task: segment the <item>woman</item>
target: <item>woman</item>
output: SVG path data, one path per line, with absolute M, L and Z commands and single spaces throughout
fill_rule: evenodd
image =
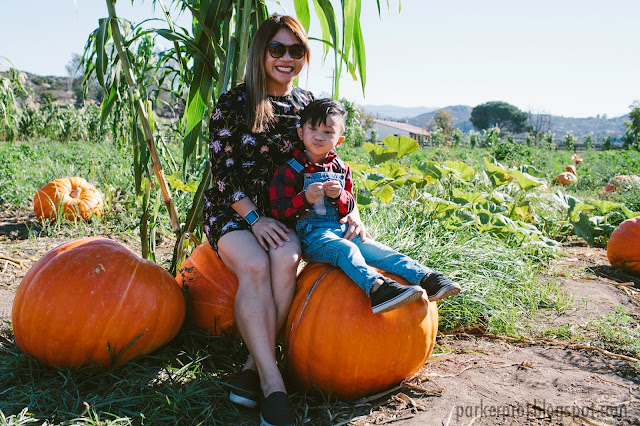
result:
M 232 382 L 231 401 L 253 409 L 260 402 L 261 420 L 263 425 L 285 425 L 295 423 L 295 418 L 289 404 L 283 380 L 276 363 L 275 347 L 277 334 L 284 324 L 294 295 L 297 269 L 301 251 L 295 232 L 270 216 L 268 186 L 275 169 L 292 157 L 293 150 L 301 146 L 297 133 L 299 111 L 313 99 L 311 93 L 293 86 L 293 80 L 309 62 L 308 38 L 302 25 L 293 17 L 274 15 L 265 21 L 257 31 L 248 55 L 245 82 L 221 95 L 210 121 L 210 160 L 212 172 L 212 188 L 205 193 L 204 229 L 212 246 L 225 264 L 238 278 L 239 286 L 234 305 L 236 324 L 251 354 L 242 372 Z M 357 214 L 349 218 L 351 238 L 366 235 Z

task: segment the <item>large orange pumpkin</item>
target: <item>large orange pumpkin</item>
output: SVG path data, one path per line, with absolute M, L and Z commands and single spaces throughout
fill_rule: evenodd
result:
M 234 325 L 234 302 L 238 287 L 237 277 L 230 271 L 218 257 L 208 242 L 198 246 L 181 266 L 176 279 L 181 286 L 188 288 L 187 294 L 190 320 L 198 326 L 208 331 L 214 335 L 219 335 L 225 332 L 236 332 Z
M 625 269 L 632 272 L 640 273 L 640 216 L 634 218 L 628 219 L 623 222 L 615 229 L 611 235 L 607 245 L 607 256 L 609 261 L 613 267 Z
M 82 219 L 88 220 L 94 215 L 101 217 L 103 210 L 103 199 L 101 194 L 92 184 L 87 182 L 84 178 L 78 177 L 72 177 L 53 180 L 40 188 L 34 197 L 34 212 L 39 220 L 46 219 L 57 219 L 59 208 L 62 216 L 69 220 Z
M 318 390 L 342 400 L 351 400 L 376 393 L 399 383 L 404 379 L 414 374 L 423 366 L 434 347 L 438 324 L 438 312 L 436 303 L 430 303 L 424 298 L 394 310 L 381 314 L 373 314 L 369 297 L 339 269 L 323 263 L 311 263 L 305 267 L 299 278 L 296 294 L 288 318 L 285 331 L 286 353 L 289 370 L 300 384 L 310 390 Z M 408 283 L 400 277 L 393 276 L 399 283 Z
M 143 259 L 119 243 L 102 237 L 88 237 L 69 242 L 49 251 L 27 272 L 16 293 L 12 314 L 14 336 L 21 349 L 49 366 L 70 367 L 93 363 L 102 369 L 120 365 L 139 355 L 150 353 L 171 340 L 177 334 L 184 320 L 186 308 L 183 294 L 171 274 L 152 262 Z

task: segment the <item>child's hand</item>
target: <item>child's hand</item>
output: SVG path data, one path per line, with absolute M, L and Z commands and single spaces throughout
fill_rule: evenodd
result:
M 323 185 L 324 189 L 324 193 L 329 197 L 334 198 L 338 198 L 340 195 L 342 191 L 342 187 L 339 182 L 335 180 L 330 180 L 332 181 L 326 181 Z
M 324 196 L 324 190 L 322 182 L 316 182 L 309 185 L 305 190 L 305 195 L 309 203 L 313 204 L 317 201 Z

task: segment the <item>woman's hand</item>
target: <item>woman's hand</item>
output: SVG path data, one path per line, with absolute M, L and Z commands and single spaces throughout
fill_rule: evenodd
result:
M 348 227 L 346 232 L 343 238 L 353 241 L 356 237 L 360 237 L 363 242 L 367 238 L 371 238 L 366 229 L 360 217 L 358 210 L 356 206 L 352 212 L 340 219 L 341 224 L 347 223 Z
M 271 248 L 276 250 L 279 246 L 283 246 L 285 241 L 291 241 L 287 235 L 290 231 L 286 226 L 277 220 L 266 216 L 262 216 L 250 227 L 258 242 L 266 252 Z

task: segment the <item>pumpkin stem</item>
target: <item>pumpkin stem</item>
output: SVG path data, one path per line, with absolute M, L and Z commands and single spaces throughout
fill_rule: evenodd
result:
M 79 187 L 74 190 L 74 191 L 70 193 L 70 195 L 72 198 L 76 198 L 80 195 L 81 191 L 82 191 L 80 187 Z

